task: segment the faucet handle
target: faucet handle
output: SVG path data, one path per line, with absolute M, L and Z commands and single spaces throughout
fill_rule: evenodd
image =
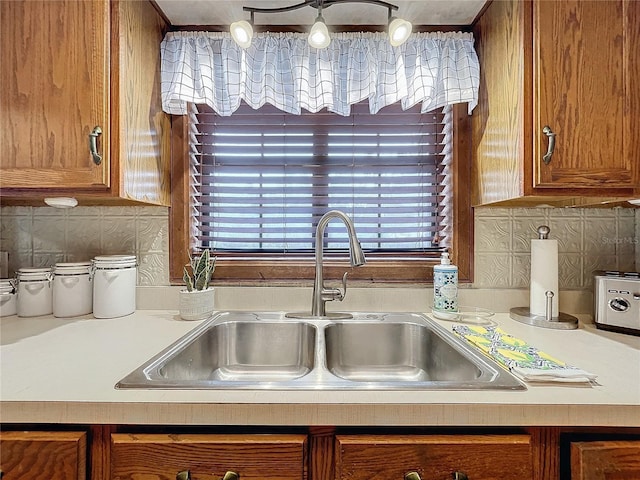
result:
M 335 301 L 333 300 L 343 301 L 346 294 L 347 286 L 347 278 L 348 272 L 345 272 L 342 278 L 342 291 L 340 288 L 324 289 L 322 291 L 322 299 L 325 301 Z
M 342 291 L 339 300 L 342 301 L 346 295 L 347 287 L 347 280 L 348 272 L 346 272 L 343 274 L 342 281 Z

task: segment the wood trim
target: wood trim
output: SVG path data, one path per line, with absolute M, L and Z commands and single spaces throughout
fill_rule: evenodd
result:
M 171 116 L 171 206 L 169 210 L 169 241 L 170 283 L 175 284 L 182 284 L 183 267 L 188 261 L 188 253 L 190 249 L 190 241 L 189 237 L 190 227 L 189 196 L 189 176 L 188 133 L 188 116 Z
M 454 170 L 454 229 L 452 249 L 452 262 L 458 266 L 458 282 L 472 282 L 473 276 L 474 234 L 473 223 L 473 210 L 471 206 L 471 195 L 469 186 L 471 185 L 471 159 L 472 155 L 471 126 L 471 118 L 467 113 L 467 104 L 458 104 L 453 106 L 454 124 L 453 166 Z
M 90 454 L 90 466 L 89 470 L 90 476 L 89 478 L 93 480 L 111 480 L 110 466 L 111 462 L 110 450 L 111 434 L 116 432 L 116 427 L 109 425 L 94 425 L 90 427 L 90 446 L 89 450 Z
M 469 190 L 471 169 L 470 117 L 466 114 L 467 104 L 454 105 L 454 157 L 452 167 L 454 171 L 454 228 L 452 248 L 454 262 L 459 268 L 459 283 L 472 282 L 473 244 L 473 215 Z M 171 205 L 169 217 L 170 237 L 170 283 L 182 284 L 182 269 L 188 260 L 187 252 L 191 250 L 190 231 L 189 185 L 188 116 L 172 116 L 172 156 Z M 214 282 L 218 284 L 274 284 L 311 283 L 314 277 L 314 259 L 285 261 L 272 258 L 260 259 L 250 258 L 229 260 L 222 256 L 217 259 Z M 375 285 L 422 284 L 433 282 L 433 266 L 438 262 L 437 258 L 428 259 L 423 256 L 415 260 L 388 260 L 380 258 L 370 258 L 366 266 L 351 268 L 347 261 L 325 261 L 325 279 L 340 279 L 345 271 L 349 271 L 349 278 L 353 285 Z

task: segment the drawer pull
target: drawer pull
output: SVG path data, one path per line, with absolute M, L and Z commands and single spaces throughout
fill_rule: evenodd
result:
M 189 470 L 179 472 L 176 476 L 176 480 L 192 480 L 191 475 Z M 239 480 L 239 475 L 235 472 L 231 471 L 227 471 L 221 480 Z
M 467 475 L 465 473 L 456 471 L 452 475 L 453 480 L 469 480 Z
M 413 471 L 406 473 L 404 476 L 404 480 L 421 480 L 421 479 L 420 475 L 416 472 L 414 471 Z

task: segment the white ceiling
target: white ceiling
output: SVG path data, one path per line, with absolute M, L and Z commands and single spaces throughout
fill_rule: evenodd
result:
M 242 6 L 265 8 L 288 6 L 299 4 L 300 0 L 154 0 L 173 25 L 208 25 L 212 26 L 227 25 L 234 21 L 241 19 L 249 20 L 250 16 L 248 12 L 243 12 Z M 388 0 L 399 8 L 394 15 L 407 20 L 416 25 L 470 25 L 488 0 Z M 328 25 L 387 25 L 388 9 L 374 4 L 350 2 L 343 4 L 335 4 L 323 9 L 323 16 Z M 255 13 L 255 25 L 312 25 L 318 10 L 308 5 L 293 11 L 274 14 Z

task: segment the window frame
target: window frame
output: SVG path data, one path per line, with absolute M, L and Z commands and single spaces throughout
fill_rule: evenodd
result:
M 453 105 L 453 139 L 452 152 L 453 210 L 452 241 L 450 247 L 453 263 L 459 267 L 459 283 L 472 282 L 473 248 L 473 213 L 471 205 L 470 179 L 471 173 L 471 123 L 466 104 Z M 183 284 L 182 277 L 183 266 L 188 262 L 188 252 L 193 251 L 196 246 L 191 244 L 191 214 L 189 202 L 189 178 L 190 166 L 188 137 L 190 116 L 171 116 L 171 206 L 169 210 L 170 246 L 170 284 Z M 216 268 L 212 282 L 218 285 L 256 285 L 260 286 L 301 285 L 312 285 L 315 272 L 315 261 L 313 257 L 302 258 L 263 254 L 259 258 L 251 257 L 241 258 L 236 255 L 217 254 Z M 349 283 L 353 286 L 405 286 L 431 283 L 433 279 L 433 266 L 439 262 L 436 256 L 423 253 L 409 253 L 399 260 L 396 254 L 378 255 L 363 266 L 352 268 L 345 258 L 326 258 L 324 262 L 324 273 L 326 279 L 340 279 L 345 271 L 349 272 Z

